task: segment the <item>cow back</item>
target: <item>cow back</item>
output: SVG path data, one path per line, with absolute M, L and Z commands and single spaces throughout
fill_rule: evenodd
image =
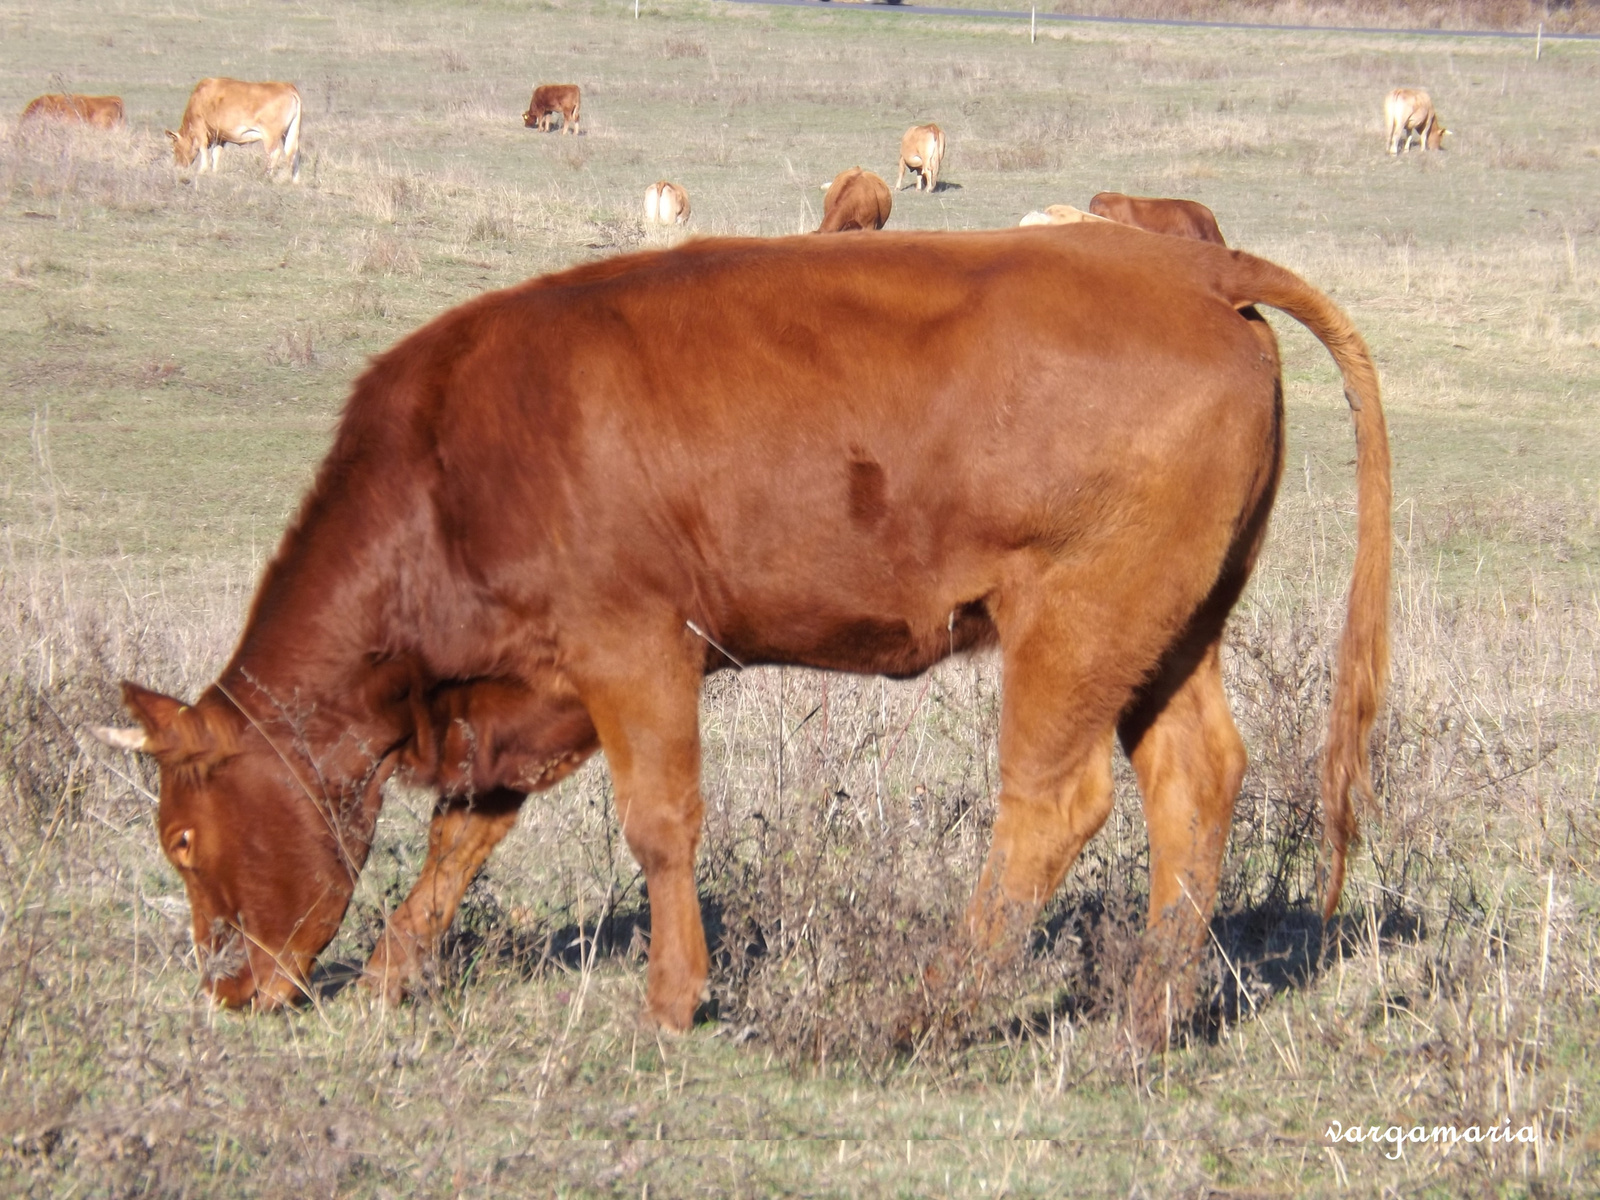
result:
M 1102 191 L 1092 198 L 1089 209 L 1090 214 L 1112 221 L 1151 232 L 1209 242 L 1220 245 L 1226 245 L 1213 212 L 1206 206 L 1192 200 L 1133 196 Z

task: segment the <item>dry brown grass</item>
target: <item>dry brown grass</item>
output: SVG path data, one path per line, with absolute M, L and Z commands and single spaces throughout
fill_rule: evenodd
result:
M 1393 694 L 1378 742 L 1380 812 L 1341 917 L 1324 938 L 1311 912 L 1316 824 L 1313 770 L 1337 607 L 1255 595 L 1236 618 L 1227 653 L 1229 687 L 1253 758 L 1230 848 L 1205 1007 L 1167 1061 L 1131 1055 L 1121 1031 L 1145 884 L 1142 821 L 1125 772 L 1115 813 L 1048 912 L 1032 949 L 967 1007 L 907 1047 L 897 1028 L 930 958 L 943 949 L 985 849 L 991 816 L 999 681 L 990 662 L 951 663 L 908 685 L 776 669 L 718 676 L 708 686 L 703 717 L 708 815 L 700 878 L 715 950 L 713 985 L 722 1042 L 656 1045 L 632 1029 L 649 908 L 615 829 L 604 772 L 594 767 L 537 801 L 470 895 L 432 983 L 413 1007 L 383 1015 L 347 992 L 286 1023 L 206 1017 L 193 1004 L 184 904 L 147 840 L 149 770 L 86 742 L 83 725 L 116 717 L 113 679 L 130 674 L 187 695 L 213 674 L 247 598 L 246 576 L 144 580 L 130 564 L 99 584 L 68 567 L 12 559 L 3 577 L 5 782 L 14 813 L 0 837 L 0 1077 L 15 1081 L 0 1164 L 13 1180 L 164 1189 L 219 1169 L 247 1171 L 251 1189 L 381 1190 L 430 1178 L 453 1153 L 457 1177 L 505 1186 L 560 1157 L 462 1130 L 457 1113 L 488 1113 L 509 1088 L 534 1129 L 623 1138 L 615 1158 L 559 1171 L 584 1192 L 623 1179 L 675 1192 L 646 1144 L 657 1121 L 682 1132 L 684 1079 L 713 1110 L 731 1064 L 789 1063 L 744 1099 L 782 1121 L 784 1078 L 851 1081 L 907 1096 L 983 1082 L 1012 1092 L 1021 1135 L 1060 1137 L 1051 1113 L 1072 1096 L 1205 1090 L 1324 1095 L 1315 1110 L 1269 1106 L 1273 1123 L 1315 1151 L 1328 1120 L 1535 1124 L 1540 1140 L 1508 1158 L 1422 1148 L 1404 1170 L 1449 1188 L 1507 1170 L 1565 1178 L 1585 1160 L 1588 1028 L 1597 995 L 1595 749 L 1593 696 L 1600 693 L 1600 609 L 1540 595 L 1446 599 L 1402 544 Z M 358 963 L 417 865 L 428 800 L 398 791 L 333 965 Z M 1201 1145 L 1257 1136 L 1236 1126 L 1195 1127 L 1174 1108 L 1182 1149 L 1165 1177 L 1200 1169 Z M 1338 560 L 1339 533 L 1300 517 L 1275 536 L 1320 540 L 1315 556 Z M 1341 1146 L 1339 1172 L 1371 1180 L 1381 1158 Z M 307 1066 L 291 1082 L 276 1064 L 291 1042 Z M 755 1156 L 739 1153 L 738 1179 L 760 1182 Z M 1281 1145 L 1264 1160 L 1295 1177 Z M 390 1142 L 409 1143 L 400 1177 Z

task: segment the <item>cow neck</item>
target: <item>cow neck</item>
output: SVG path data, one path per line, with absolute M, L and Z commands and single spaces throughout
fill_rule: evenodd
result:
M 362 539 L 353 524 L 318 518 L 315 501 L 298 527 L 292 530 L 264 576 L 237 650 L 218 684 L 279 753 L 306 759 L 326 787 L 339 792 L 370 777 L 388 754 L 413 733 L 407 694 L 415 670 L 409 657 L 392 651 L 397 643 L 383 626 L 400 573 L 393 569 L 396 550 L 393 537 Z

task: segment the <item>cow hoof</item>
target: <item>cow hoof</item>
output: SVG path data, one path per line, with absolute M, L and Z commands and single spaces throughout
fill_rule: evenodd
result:
M 675 1012 L 664 1012 L 648 1002 L 641 1010 L 640 1021 L 648 1029 L 674 1036 L 687 1034 L 692 1025 L 693 1009 L 685 1016 Z
M 410 995 L 409 981 L 401 978 L 396 972 L 381 968 L 376 969 L 369 964 L 359 981 L 360 986 L 378 1003 L 386 1007 L 397 1006 Z
M 374 999 L 387 1006 L 397 1005 L 411 993 L 414 985 L 422 976 L 422 962 L 417 947 L 407 939 L 401 939 L 391 931 L 385 934 L 366 965 L 360 984 Z

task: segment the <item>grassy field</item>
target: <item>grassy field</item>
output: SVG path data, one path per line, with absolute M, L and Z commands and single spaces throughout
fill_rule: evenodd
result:
M 631 4 L 0 3 L 0 113 L 47 89 L 121 93 L 131 125 L 113 136 L 0 128 L 0 1190 L 46 1195 L 1316 1195 L 1546 1195 L 1596 1190 L 1600 931 L 1600 416 L 1600 47 L 1422 39 L 1073 26 L 1029 39 L 1015 24 L 680 2 Z M 472 892 L 433 983 L 415 1003 L 384 1013 L 343 984 L 421 863 L 429 799 L 398 790 L 315 1005 L 287 1019 L 215 1014 L 198 997 L 182 889 L 151 837 L 150 773 L 85 741 L 82 723 L 115 719 L 119 677 L 193 696 L 225 661 L 257 574 L 325 448 L 342 399 L 367 356 L 479 290 L 665 239 L 639 223 L 644 187 L 666 177 L 689 189 L 694 233 L 787 234 L 817 225 L 822 182 L 858 163 L 892 178 L 900 131 L 928 119 L 947 130 L 946 188 L 897 195 L 890 228 L 981 229 L 1104 189 L 1194 197 L 1212 206 L 1231 242 L 1296 268 L 1348 307 L 1383 368 L 1396 465 L 1396 678 L 1378 739 L 1381 806 L 1328 939 L 1311 918 L 1315 755 L 1350 546 L 1352 436 L 1331 362 L 1299 327 L 1283 321 L 1291 463 L 1262 567 L 1234 622 L 1226 669 L 1252 759 L 1230 850 L 1207 1015 L 1174 1053 L 1148 1061 L 1127 1052 L 1123 1005 L 1145 880 L 1139 800 L 1123 776 L 1115 814 L 1051 907 L 1034 949 L 958 1035 L 897 1055 L 889 1016 L 966 901 L 991 821 L 999 679 L 992 661 L 950 663 L 907 685 L 769 669 L 714 679 L 705 696 L 707 834 L 702 866 L 718 1018 L 675 1040 L 640 1030 L 642 903 L 598 761 L 530 808 Z M 294 79 L 306 99 L 303 184 L 267 181 L 257 152 L 228 148 L 217 177 L 175 173 L 163 139 L 198 77 Z M 1426 85 L 1454 134 L 1448 154 L 1392 159 L 1382 151 L 1381 96 L 1398 83 Z M 1393 1148 L 1328 1141 L 1329 1124 L 1499 1126 L 1504 1119 L 1535 1142 Z M 584 85 L 583 137 L 539 136 L 517 119 L 535 81 Z

